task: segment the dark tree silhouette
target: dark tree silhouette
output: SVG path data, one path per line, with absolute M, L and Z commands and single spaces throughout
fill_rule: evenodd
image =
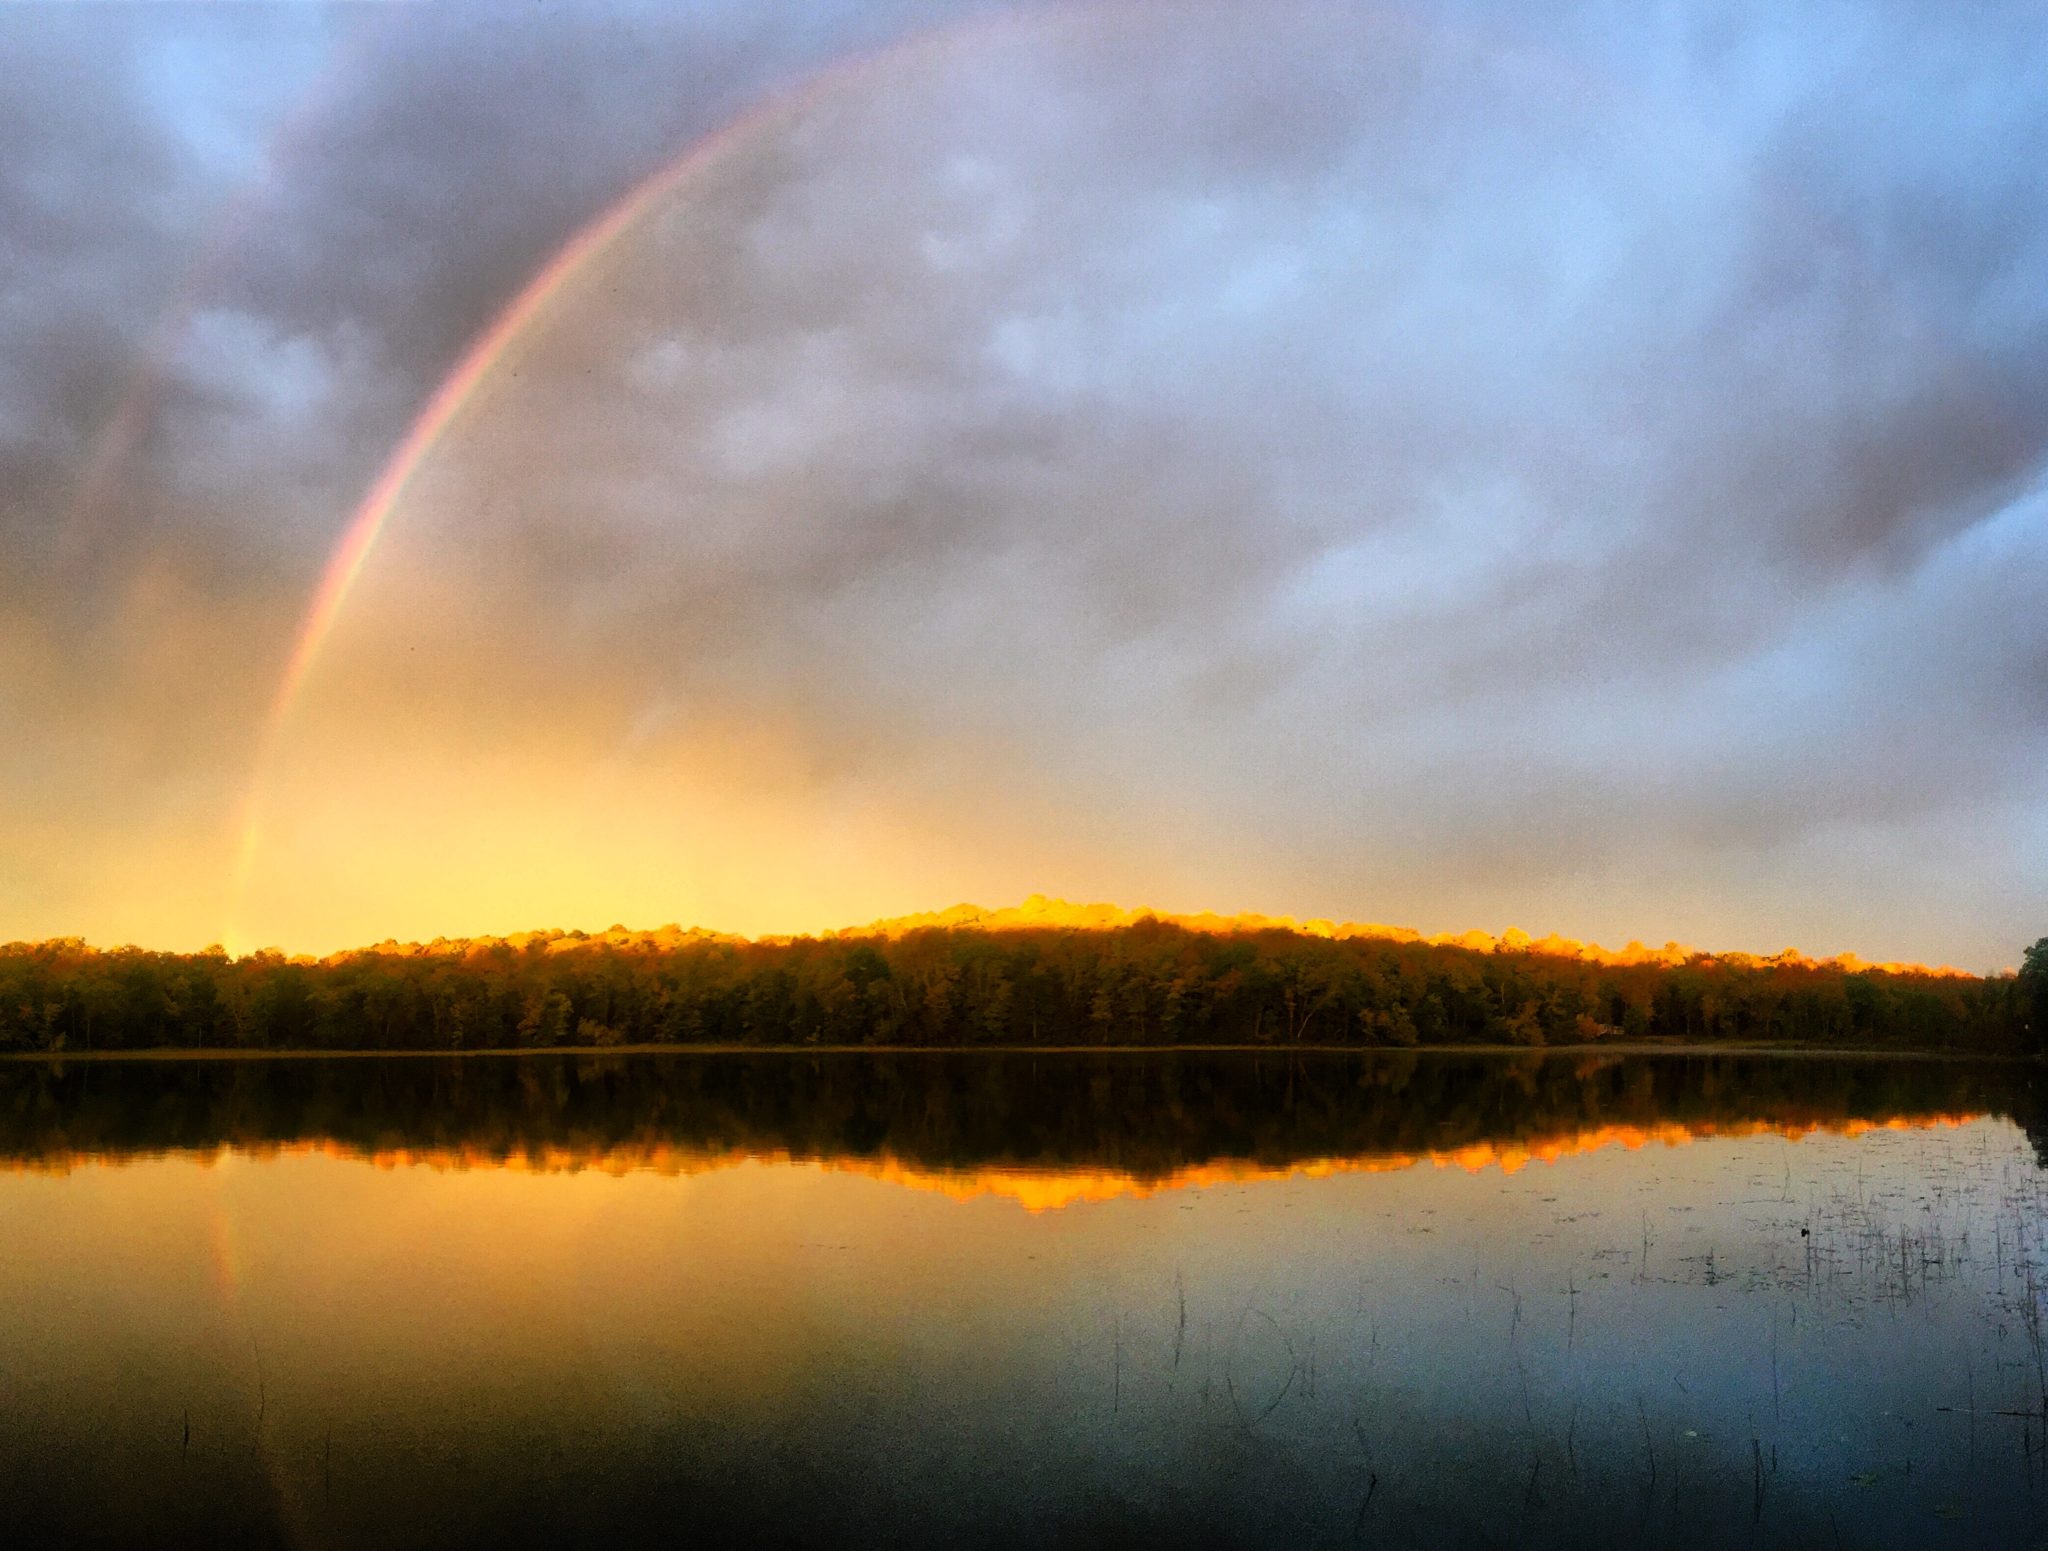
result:
M 2029 1042 L 2037 1048 L 2048 1044 L 2048 937 L 2043 937 L 2024 951 L 2022 965 L 2017 978 L 2020 1017 L 2025 1023 Z

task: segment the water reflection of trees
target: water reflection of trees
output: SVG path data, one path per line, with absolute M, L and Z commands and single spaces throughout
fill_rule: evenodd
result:
M 1553 1143 L 1605 1128 L 1796 1129 L 1988 1112 L 2015 1117 L 2048 1163 L 2048 1092 L 2030 1067 L 1942 1061 L 1722 1056 L 1450 1056 L 1424 1052 L 1347 1055 L 1225 1053 L 560 1056 L 354 1060 L 15 1063 L 0 1065 L 0 1159 L 37 1167 L 87 1157 L 326 1143 L 352 1152 L 625 1164 L 662 1153 L 769 1154 L 821 1159 L 886 1159 L 924 1169 L 1023 1168 L 1115 1170 L 1143 1180 L 1222 1160 L 1278 1167 L 1313 1159 L 1439 1154 L 1474 1147 Z
M 2029 1064 L 2013 1071 L 2007 1079 L 2007 1098 L 2001 1107 L 2026 1133 L 2042 1169 L 2048 1169 L 2048 1075 L 2035 1065 Z

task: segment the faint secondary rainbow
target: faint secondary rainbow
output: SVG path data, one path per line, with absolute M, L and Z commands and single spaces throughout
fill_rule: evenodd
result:
M 206 243 L 164 303 L 104 424 L 93 440 L 81 474 L 56 525 L 60 553 L 72 560 L 88 552 L 94 540 L 92 527 L 116 483 L 151 427 L 162 379 L 210 289 L 233 262 L 267 196 L 281 183 L 286 168 L 305 148 L 347 81 L 397 27 L 403 7 L 393 7 L 388 14 L 343 41 L 268 141 L 252 174 L 238 187 Z

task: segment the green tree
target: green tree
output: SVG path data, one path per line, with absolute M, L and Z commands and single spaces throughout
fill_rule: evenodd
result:
M 2018 980 L 2021 1003 L 2021 1017 L 2025 1021 L 2030 1039 L 2037 1044 L 2048 1044 L 2048 937 L 2043 937 L 2025 950 Z

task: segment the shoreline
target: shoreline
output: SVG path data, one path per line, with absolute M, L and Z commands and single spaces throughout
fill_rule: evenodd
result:
M 1915 1060 L 2026 1063 L 2040 1058 L 2021 1052 L 1985 1052 L 1936 1048 L 1848 1047 L 1790 1044 L 1630 1041 L 1529 1046 L 1450 1044 L 1410 1047 L 1321 1044 L 992 1045 L 817 1044 L 624 1044 L 606 1047 L 579 1045 L 461 1049 L 370 1049 L 165 1047 L 128 1050 L 0 1051 L 0 1062 L 27 1063 L 96 1062 L 203 1062 L 297 1060 L 580 1058 L 770 1055 L 811 1056 L 942 1056 L 981 1055 L 1130 1056 L 1210 1054 L 1288 1056 L 1465 1056 L 1532 1058 L 1593 1056 L 1668 1057 L 1740 1056 L 1809 1059 Z

